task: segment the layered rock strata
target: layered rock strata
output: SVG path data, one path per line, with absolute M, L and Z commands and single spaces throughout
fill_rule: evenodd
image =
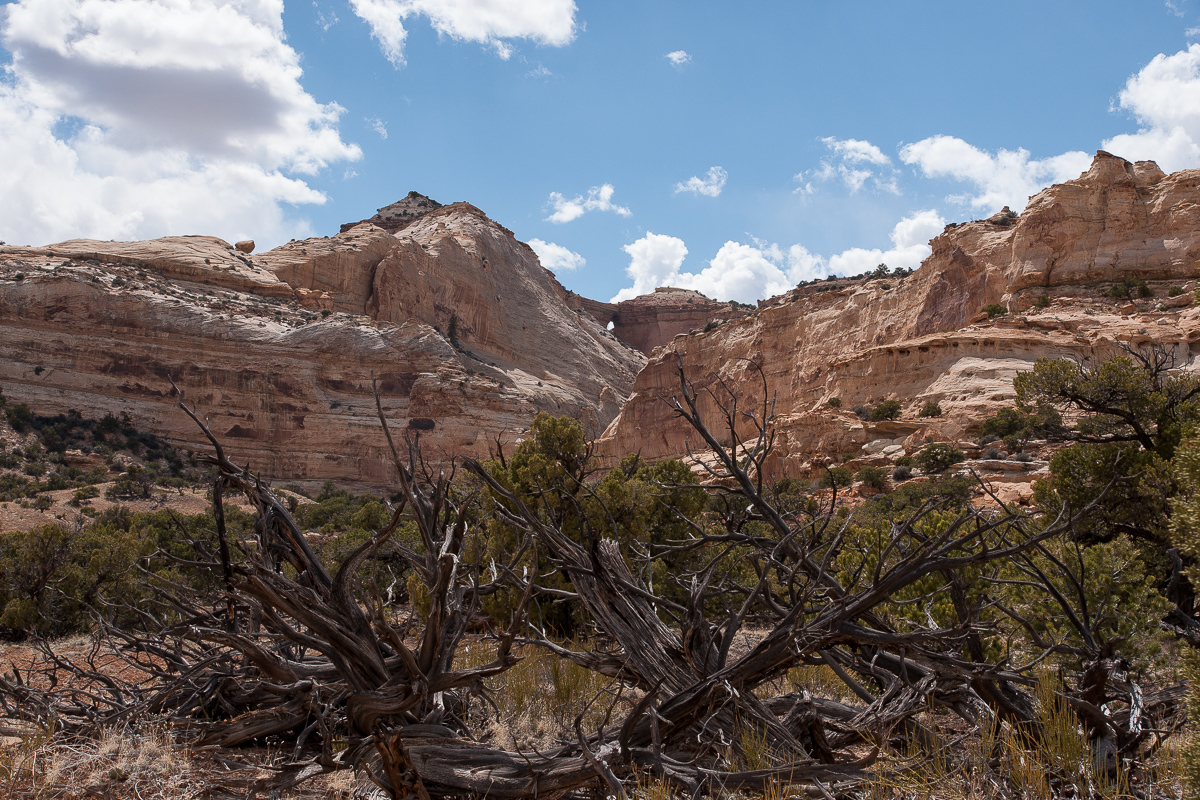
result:
M 599 325 L 566 307 L 565 293 L 528 247 L 472 206 L 457 204 L 437 209 L 396 235 L 369 223 L 331 237 L 294 242 L 252 257 L 213 237 L 186 237 L 127 243 L 77 241 L 41 248 L 0 247 L 0 383 L 7 398 L 49 414 L 74 409 L 91 416 L 127 412 L 141 428 L 159 432 L 182 447 L 203 447 L 199 433 L 174 405 L 169 381 L 173 379 L 239 459 L 275 478 L 388 483 L 391 470 L 373 405 L 372 378 L 377 381 L 391 424 L 419 432 L 429 453 L 486 456 L 499 437 L 511 444 L 539 410 L 578 416 L 596 433 L 615 416 L 644 358 Z
M 1011 378 L 1041 356 L 1064 356 L 1087 360 L 1109 358 L 1120 344 L 1159 343 L 1174 350 L 1179 365 L 1193 370 L 1200 347 L 1200 309 L 1191 309 L 1191 279 L 1200 274 L 1200 169 L 1165 175 L 1150 161 L 1135 164 L 1101 151 L 1081 178 L 1046 189 L 1032 199 L 1022 215 L 1000 214 L 988 220 L 950 226 L 932 241 L 932 254 L 912 276 L 848 283 L 832 282 L 772 299 L 751 316 L 677 339 L 654 353 L 635 383 L 634 393 L 599 443 L 600 453 L 613 458 L 634 450 L 651 459 L 683 455 L 692 434 L 673 413 L 669 399 L 679 393 L 678 361 L 697 387 L 715 387 L 722 381 L 739 392 L 742 409 L 762 402 L 764 384 L 778 416 L 777 467 L 781 474 L 806 475 L 826 456 L 855 457 L 872 441 L 911 449 L 925 439 L 956 440 L 1013 398 Z M 848 409 L 898 398 L 904 407 L 901 423 L 865 424 Z M 1144 280 L 1155 295 L 1137 301 L 1108 299 L 1106 289 L 1128 277 Z M 941 404 L 941 418 L 917 419 L 918 410 L 930 400 Z M 1010 311 L 993 319 L 981 310 L 996 303 Z M 716 425 L 715 401 L 704 395 L 705 409 Z M 1169 289 L 1187 290 L 1168 298 Z
M 735 303 L 715 301 L 696 291 L 671 287 L 658 287 L 655 292 L 616 303 L 601 303 L 568 291 L 568 303 L 606 326 L 612 324 L 612 332 L 618 339 L 645 354 L 671 341 L 675 336 L 701 330 L 711 325 L 742 317 L 748 313 L 749 308 Z

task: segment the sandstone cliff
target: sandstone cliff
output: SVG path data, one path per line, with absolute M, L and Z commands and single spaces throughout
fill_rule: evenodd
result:
M 678 335 L 704 329 L 708 325 L 742 317 L 748 313 L 748 308 L 735 303 L 715 301 L 696 291 L 671 287 L 658 287 L 655 292 L 613 304 L 595 301 L 567 291 L 569 305 L 589 315 L 602 325 L 612 324 L 612 332 L 618 339 L 645 354 L 670 341 Z
M 779 417 L 778 466 L 782 474 L 808 474 L 816 459 L 910 448 L 925 438 L 956 439 L 1012 398 L 1012 376 L 1040 356 L 1109 357 L 1116 342 L 1158 341 L 1176 349 L 1179 364 L 1191 367 L 1200 347 L 1200 309 L 1190 309 L 1190 292 L 1168 300 L 1169 287 L 1193 288 L 1188 281 L 1200 273 L 1200 169 L 1166 176 L 1149 161 L 1135 165 L 1102 151 L 1081 178 L 1040 192 L 1019 217 L 1001 214 L 987 220 L 950 226 L 932 242 L 933 253 L 912 276 L 853 283 L 835 281 L 770 300 L 755 314 L 708 331 L 680 337 L 654 353 L 635 383 L 634 393 L 600 441 L 600 453 L 613 457 L 636 450 L 651 459 L 684 454 L 689 431 L 674 417 L 668 399 L 678 392 L 677 361 L 698 386 L 714 386 L 720 378 L 742 393 L 742 405 L 762 397 L 763 376 Z M 903 422 L 864 424 L 848 408 L 895 398 L 904 404 Z M 1129 276 L 1146 280 L 1155 296 L 1137 305 L 1104 297 L 1104 289 Z M 942 418 L 916 420 L 917 409 L 930 400 L 942 405 Z M 998 302 L 1012 312 L 991 321 L 980 309 Z M 826 404 L 831 398 L 840 399 L 840 410 Z M 762 376 L 745 359 L 761 366 Z
M 75 408 L 87 415 L 127 411 L 138 426 L 161 433 L 179 445 L 195 448 L 201 441 L 169 396 L 172 377 L 234 451 L 273 478 L 387 482 L 390 474 L 371 394 L 371 376 L 378 378 L 387 414 L 397 426 L 418 429 L 431 452 L 484 455 L 497 436 L 515 439 L 539 410 L 576 415 L 597 432 L 615 416 L 644 358 L 599 325 L 567 308 L 564 291 L 525 245 L 472 206 L 458 204 L 436 209 L 394 234 L 368 223 L 331 237 L 298 241 L 252 257 L 213 237 L 184 237 L 127 243 L 76 241 L 40 248 L 0 247 L 0 383 L 7 397 L 49 414 Z

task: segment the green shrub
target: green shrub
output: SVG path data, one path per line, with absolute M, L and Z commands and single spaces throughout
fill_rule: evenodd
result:
M 952 445 L 942 442 L 935 442 L 926 445 L 915 457 L 916 463 L 924 473 L 930 475 L 944 472 L 951 466 L 964 460 L 965 456 L 963 452 Z
M 881 491 L 887 489 L 887 471 L 879 467 L 868 466 L 859 470 L 856 477 L 862 483 L 870 487 Z
M 818 484 L 820 488 L 845 487 L 852 485 L 853 481 L 853 477 L 851 472 L 848 468 L 841 466 L 834 466 L 826 470 L 820 477 Z
M 24 433 L 32 428 L 34 420 L 34 416 L 29 406 L 24 403 L 17 404 L 5 407 L 5 414 L 9 424 L 17 433 Z
M 893 479 L 897 482 L 901 482 L 909 480 L 912 476 L 912 470 L 910 466 L 906 465 L 897 465 L 893 471 Z
M 1135 278 L 1125 278 L 1122 282 L 1115 284 L 1106 292 L 1106 296 L 1115 299 L 1127 299 L 1134 296 L 1141 298 L 1147 298 L 1152 296 L 1153 292 L 1143 279 Z
M 886 400 L 875 406 L 870 413 L 870 421 L 877 422 L 898 419 L 901 413 L 901 403 L 897 400 Z
M 841 408 L 841 401 L 840 397 L 833 397 L 827 400 L 827 405 L 833 408 Z
M 863 421 L 870 421 L 871 415 L 871 410 L 865 405 L 860 404 L 855 406 L 851 410 Z
M 88 485 L 75 491 L 69 505 L 78 507 L 84 503 L 99 496 L 100 492 L 94 485 Z
M 1040 295 L 1035 302 L 1035 306 L 1038 308 L 1046 308 L 1050 306 L 1050 298 L 1046 295 Z
M 1176 286 L 1174 287 L 1170 287 L 1167 292 L 1167 296 L 1171 298 L 1184 294 L 1184 287 Z
M 934 401 L 929 401 L 921 408 L 918 414 L 918 418 L 930 418 L 942 416 L 942 410 L 939 404 Z
M 896 458 L 894 462 L 896 466 L 905 466 L 910 467 L 914 465 L 914 457 L 910 455 L 905 455 Z
M 998 303 L 995 303 L 984 306 L 981 310 L 988 314 L 989 318 L 993 319 L 999 316 L 1007 315 L 1008 311 L 1007 307 Z

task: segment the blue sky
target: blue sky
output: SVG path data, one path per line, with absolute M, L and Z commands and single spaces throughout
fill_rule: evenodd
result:
M 881 262 L 915 267 L 945 222 L 984 217 L 1006 204 L 1018 208 L 1041 186 L 1078 175 L 1101 146 L 1132 159 L 1155 158 L 1168 170 L 1200 166 L 1200 44 L 1200 0 L 1053 3 L 609 2 L 554 0 L 23 0 L 5 5 L 0 37 L 6 69 L 0 93 L 0 212 L 0 240 L 31 245 L 75 237 L 134 238 L 204 232 L 269 246 L 296 236 L 328 234 L 415 189 L 443 202 L 469 200 L 535 247 L 567 287 L 599 299 L 631 295 L 669 282 L 744 302 L 827 272 L 857 272 Z

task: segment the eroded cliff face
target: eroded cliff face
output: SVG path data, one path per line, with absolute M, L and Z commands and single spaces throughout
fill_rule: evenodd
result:
M 703 329 L 708 325 L 742 317 L 748 313 L 749 307 L 735 303 L 715 301 L 696 291 L 672 287 L 659 287 L 652 293 L 615 303 L 601 303 L 567 291 L 568 305 L 590 316 L 602 325 L 612 324 L 612 332 L 621 341 L 645 354 L 669 342 L 676 336 Z
M 909 278 L 833 283 L 828 291 L 798 290 L 765 303 L 755 315 L 680 338 L 654 353 L 635 383 L 634 393 L 599 442 L 600 454 L 613 458 L 636 450 L 649 459 L 683 455 L 690 432 L 674 415 L 669 400 L 679 393 L 678 358 L 688 378 L 700 387 L 713 387 L 721 379 L 741 393 L 741 406 L 761 401 L 765 384 L 778 413 L 777 467 L 782 474 L 807 475 L 824 457 L 856 455 L 865 447 L 915 446 L 925 439 L 955 440 L 1012 399 L 1012 377 L 1040 357 L 1110 358 L 1118 343 L 1158 342 L 1175 349 L 1178 364 L 1190 369 L 1200 348 L 1200 309 L 1190 309 L 1192 280 L 1200 271 L 1200 169 L 1165 176 L 1152 162 L 1132 164 L 1102 151 L 1080 179 L 1051 187 L 1034 197 L 1020 217 L 999 214 L 988 220 L 950 226 L 932 242 L 933 254 Z M 1154 290 L 1154 298 L 1135 305 L 1104 298 L 1103 289 L 1127 277 L 1144 278 Z M 904 405 L 902 422 L 863 424 L 849 408 L 896 398 Z M 928 401 L 938 401 L 944 413 L 939 419 L 919 420 L 916 412 Z M 997 302 L 1012 312 L 992 320 L 980 309 Z M 1186 294 L 1167 299 L 1169 287 L 1187 288 Z M 702 397 L 707 412 L 717 421 L 712 401 Z M 831 398 L 840 399 L 840 410 L 826 405 Z
M 385 412 L 395 426 L 419 430 L 423 444 L 431 454 L 486 456 L 498 436 L 512 443 L 540 410 L 576 416 L 597 433 L 615 416 L 645 358 L 566 306 L 564 292 L 527 247 L 473 206 L 440 207 L 395 234 L 363 223 L 333 237 L 303 240 L 252 257 L 213 237 L 184 237 L 129 243 L 74 241 L 42 248 L 0 247 L 0 384 L 8 398 L 49 414 L 74 409 L 91 416 L 127 412 L 140 427 L 159 432 L 183 447 L 202 447 L 201 438 L 170 397 L 172 378 L 240 460 L 275 478 L 389 483 L 391 476 L 371 390 L 372 375 L 378 381 Z

